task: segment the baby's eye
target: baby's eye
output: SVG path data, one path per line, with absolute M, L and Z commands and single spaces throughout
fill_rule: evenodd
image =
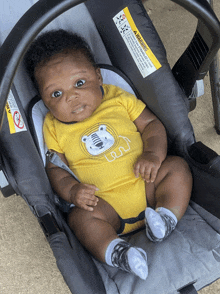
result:
M 81 87 L 85 84 L 85 80 L 81 79 L 82 80 L 77 81 L 75 86 L 77 87 Z
M 57 98 L 61 96 L 62 96 L 62 91 L 55 91 L 54 93 L 53 91 L 52 97 Z

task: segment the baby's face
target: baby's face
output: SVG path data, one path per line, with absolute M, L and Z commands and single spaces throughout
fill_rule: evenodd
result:
M 52 59 L 42 66 L 38 66 L 35 71 L 35 77 L 38 83 L 41 97 L 45 104 L 54 116 L 54 117 L 63 122 L 77 122 L 82 121 L 90 116 L 102 102 L 102 93 L 100 87 L 102 84 L 102 77 L 99 69 L 94 68 L 93 66 L 81 52 L 78 52 L 73 54 L 58 54 L 52 57 Z

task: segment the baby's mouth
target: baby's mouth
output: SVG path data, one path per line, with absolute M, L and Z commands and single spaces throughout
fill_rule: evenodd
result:
M 77 114 L 83 111 L 85 107 L 86 106 L 82 106 L 77 109 L 73 111 L 72 112 Z

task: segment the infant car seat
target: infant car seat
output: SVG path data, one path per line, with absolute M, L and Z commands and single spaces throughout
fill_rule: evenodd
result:
M 175 78 L 167 62 L 165 49 L 153 25 L 140 0 L 90 0 L 85 2 L 77 0 L 39 0 L 33 5 L 33 1 L 26 0 L 16 1 L 10 0 L 1 7 L 0 41 L 2 45 L 0 51 L 0 117 L 1 121 L 0 144 L 1 166 L 9 185 L 3 192 L 8 195 L 11 190 L 23 197 L 39 221 L 56 258 L 57 265 L 72 293 L 129 294 L 152 293 L 156 294 L 193 293 L 211 283 L 220 277 L 220 157 L 212 150 L 195 140 L 193 129 L 188 118 L 188 106 L 184 89 L 179 80 Z M 169 154 L 176 154 L 186 159 L 192 171 L 194 182 L 191 202 L 186 213 L 170 236 L 164 241 L 158 244 L 153 243 L 148 240 L 143 230 L 124 238 L 134 245 L 141 247 L 148 253 L 149 275 L 145 282 L 137 277 L 108 266 L 97 261 L 83 248 L 69 228 L 65 216 L 68 209 L 53 192 L 45 171 L 45 148 L 42 135 L 42 127 L 43 119 L 47 111 L 40 99 L 34 97 L 37 93 L 22 66 L 22 59 L 29 45 L 40 32 L 55 28 L 62 28 L 79 33 L 86 38 L 95 54 L 98 63 L 102 63 L 102 71 L 104 82 L 119 85 L 129 91 L 134 91 L 160 119 L 167 130 L 169 145 Z M 206 53 L 200 65 L 207 69 L 211 61 L 210 51 L 219 49 L 219 38 L 216 46 L 209 46 L 212 42 L 208 36 L 214 25 L 219 30 L 219 23 L 214 13 L 206 0 L 175 0 L 200 18 L 205 27 L 205 37 L 199 32 L 200 37 L 206 45 Z M 181 76 L 180 64 L 176 73 Z M 14 22 L 22 16 L 16 26 Z M 192 84 L 190 79 L 192 89 L 198 75 Z M 28 112 L 31 116 L 28 120 Z

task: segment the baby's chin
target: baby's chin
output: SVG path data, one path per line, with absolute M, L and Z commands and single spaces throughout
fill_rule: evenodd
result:
M 68 124 L 75 124 L 73 123 L 81 122 L 87 119 L 89 116 L 78 117 L 76 118 L 68 119 L 64 117 L 62 118 L 63 117 L 58 117 L 54 116 L 57 120 L 63 123 Z

